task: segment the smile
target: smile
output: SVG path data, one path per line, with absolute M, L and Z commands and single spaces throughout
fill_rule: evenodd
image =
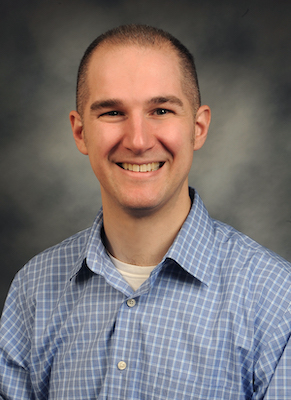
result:
M 126 170 L 132 171 L 135 172 L 150 172 L 155 171 L 162 167 L 164 163 L 165 162 L 153 162 L 151 163 L 144 164 L 138 165 L 140 164 L 122 163 L 118 163 L 117 165 Z

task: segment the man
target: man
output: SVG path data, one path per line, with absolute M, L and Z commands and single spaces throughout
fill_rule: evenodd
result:
M 77 91 L 77 110 L 70 113 L 72 129 L 78 149 L 89 157 L 92 168 L 100 183 L 103 207 L 91 228 L 72 237 L 35 257 L 16 276 L 9 293 L 2 319 L 0 345 L 0 399 L 152 399 L 290 399 L 289 340 L 291 329 L 291 273 L 290 264 L 232 228 L 211 219 L 194 189 L 188 187 L 188 177 L 194 150 L 200 149 L 205 141 L 210 121 L 210 108 L 201 104 L 193 58 L 185 47 L 169 34 L 151 27 L 131 25 L 117 28 L 96 39 L 88 48 L 80 64 Z M 285 382 L 283 390 L 278 382 Z

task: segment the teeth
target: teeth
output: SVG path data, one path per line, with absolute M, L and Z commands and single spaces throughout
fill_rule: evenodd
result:
M 139 165 L 138 164 L 122 163 L 121 165 L 123 169 L 135 172 L 149 172 L 158 170 L 163 164 L 158 162 L 153 162 L 151 163 Z

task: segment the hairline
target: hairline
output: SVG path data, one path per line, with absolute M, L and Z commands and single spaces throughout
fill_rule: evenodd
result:
M 195 64 L 193 57 L 186 47 L 174 37 L 166 32 L 158 30 L 152 35 L 152 41 L 146 40 L 138 36 L 123 37 L 117 34 L 113 35 L 107 35 L 107 32 L 95 39 L 87 49 L 81 61 L 78 72 L 77 89 L 77 110 L 82 118 L 85 106 L 87 104 L 90 94 L 90 88 L 88 84 L 88 72 L 94 55 L 99 48 L 130 47 L 160 49 L 172 52 L 176 55 L 180 71 L 180 76 L 182 89 L 193 108 L 194 117 L 198 109 L 201 104 L 200 93 Z M 184 48 L 181 51 L 180 45 Z

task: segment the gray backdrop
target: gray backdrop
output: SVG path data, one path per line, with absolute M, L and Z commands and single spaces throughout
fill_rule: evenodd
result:
M 189 183 L 197 188 L 212 216 L 225 221 L 291 261 L 291 245 L 290 168 L 291 164 L 290 109 L 291 82 L 290 77 L 291 1 L 275 1 L 115 0 L 52 0 L 48 1 L 26 0 L 2 0 L 0 7 L 1 73 L 1 155 L 0 159 L 1 199 L 1 256 L 0 311 L 12 277 L 33 255 L 90 225 L 100 205 L 99 186 L 90 168 L 87 158 L 78 153 L 72 138 L 68 116 L 70 110 L 74 108 L 75 82 L 78 63 L 86 47 L 97 35 L 114 26 L 125 23 L 147 23 L 166 29 L 179 38 L 195 54 L 203 101 L 212 107 L 213 117 L 209 137 L 203 149 L 195 154 Z

